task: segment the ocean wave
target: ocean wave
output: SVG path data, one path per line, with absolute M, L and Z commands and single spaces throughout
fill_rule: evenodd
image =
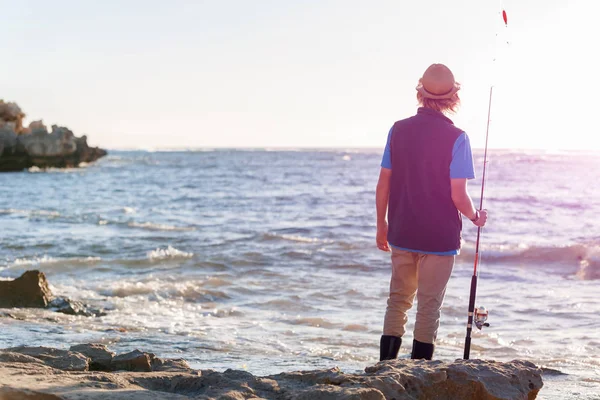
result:
M 256 308 L 268 310 L 274 310 L 278 312 L 307 312 L 313 310 L 314 308 L 301 301 L 301 298 L 298 296 L 290 296 L 289 298 L 279 299 L 274 299 L 269 301 L 263 302 L 258 302 L 249 304 L 251 307 Z
M 282 253 L 281 256 L 284 257 L 301 260 L 308 260 L 312 258 L 312 256 L 313 252 L 308 250 L 296 250 L 294 251 L 287 251 Z
M 571 266 L 575 268 L 581 268 L 596 272 L 591 274 L 588 272 L 585 276 L 593 276 L 600 273 L 598 270 L 600 262 L 600 247 L 596 244 L 575 244 L 564 246 L 530 246 L 526 245 L 512 246 L 498 246 L 487 249 L 483 249 L 480 256 L 482 262 L 489 263 L 525 264 L 530 265 L 554 265 Z M 474 257 L 474 249 L 470 248 L 466 248 L 461 251 L 460 258 L 464 260 Z
M 594 256 L 587 259 L 583 259 L 580 263 L 579 269 L 575 275 L 578 279 L 585 280 L 600 280 L 600 257 Z
M 108 289 L 104 285 L 96 290 L 103 296 L 123 298 L 137 296 L 143 296 L 155 301 L 178 299 L 190 302 L 197 302 L 202 303 L 223 301 L 231 298 L 223 291 L 208 289 L 202 289 L 203 281 L 171 282 L 163 280 L 154 279 L 140 282 L 124 282 L 120 281 L 113 284 Z
M 233 275 L 221 275 L 219 276 L 214 276 L 210 277 L 204 282 L 204 286 L 215 287 L 230 286 L 232 283 Z M 226 278 L 230 278 L 231 279 L 226 279 Z
M 333 264 L 327 268 L 338 270 L 357 271 L 368 272 L 372 271 L 381 270 L 382 268 L 381 266 L 375 265 L 353 264 Z M 384 269 L 390 268 L 385 264 Z
M 30 173 L 71 173 L 82 172 L 89 165 L 86 163 L 80 163 L 78 168 L 57 168 L 53 167 L 47 168 L 40 168 L 36 166 L 30 167 L 27 171 Z
M 196 229 L 193 227 L 182 227 L 170 225 L 147 222 L 140 223 L 136 222 L 130 222 L 127 224 L 129 227 L 155 231 L 193 231 Z
M 185 259 L 192 258 L 194 254 L 190 252 L 181 251 L 169 245 L 167 248 L 158 248 L 154 250 L 147 253 L 147 258 L 152 261 L 156 260 L 175 259 L 181 259 L 181 258 Z
M 33 216 L 58 217 L 62 215 L 58 212 L 49 210 L 37 210 L 17 209 L 10 209 L 0 209 L 0 214 L 11 215 L 26 215 L 30 217 Z
M 298 318 L 288 321 L 287 322 L 293 325 L 302 325 L 306 326 L 323 328 L 330 329 L 339 328 L 343 327 L 343 324 L 331 322 L 323 318 L 317 317 L 305 317 L 303 318 Z
M 72 265 L 84 263 L 95 263 L 101 261 L 102 259 L 98 257 L 85 257 L 63 258 L 55 258 L 45 255 L 41 257 L 25 258 L 16 259 L 12 264 L 14 266 L 32 266 L 46 264 L 59 264 Z
M 269 241 L 270 240 L 279 240 L 295 242 L 302 243 L 333 243 L 333 240 L 315 238 L 313 237 L 309 237 L 298 235 L 286 234 L 266 233 L 262 235 L 263 240 Z
M 46 255 L 41 256 L 18 258 L 3 264 L 5 265 L 0 264 L 0 271 L 14 271 L 15 277 L 10 272 L 11 277 L 15 278 L 23 272 L 22 270 L 25 269 L 35 268 L 43 266 L 47 266 L 51 268 L 52 272 L 59 272 L 76 268 L 78 268 L 83 265 L 93 265 L 102 261 L 102 259 L 98 257 L 75 257 L 69 258 L 53 257 Z
M 555 208 L 574 210 L 586 210 L 589 206 L 578 201 L 571 201 L 550 197 L 550 198 L 541 196 L 525 195 L 514 195 L 512 196 L 491 196 L 487 197 L 487 200 L 495 203 L 516 204 L 522 204 L 530 206 L 548 206 Z
M 366 362 L 372 362 L 372 356 L 360 354 L 352 350 L 335 351 L 330 349 L 329 347 L 325 348 L 319 346 L 311 348 L 298 352 L 299 355 L 329 359 L 336 361 Z M 363 346 L 358 348 L 364 348 Z
M 358 324 L 349 324 L 343 327 L 344 332 L 345 331 L 356 332 L 367 332 L 370 330 L 369 329 L 366 325 Z

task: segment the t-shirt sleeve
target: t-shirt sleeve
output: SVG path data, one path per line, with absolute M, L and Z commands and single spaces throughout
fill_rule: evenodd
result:
M 388 134 L 386 146 L 383 155 L 381 164 L 381 168 L 392 169 L 391 152 L 390 144 L 393 127 L 393 125 L 390 129 Z
M 452 159 L 450 166 L 450 178 L 459 179 L 474 179 L 475 177 L 472 152 L 468 135 L 463 132 L 456 140 L 453 148 Z

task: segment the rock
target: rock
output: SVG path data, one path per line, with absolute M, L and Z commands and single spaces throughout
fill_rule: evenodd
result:
M 0 308 L 21 307 L 46 307 L 53 297 L 48 285 L 45 275 L 41 271 L 34 270 L 32 271 L 27 271 L 18 278 L 12 281 L 0 281 Z
M 83 353 L 43 348 L 17 348 L 0 351 L 0 387 L 7 384 L 14 389 L 40 390 L 41 392 L 72 397 L 85 395 L 91 398 L 130 399 L 190 398 L 209 399 L 246 399 L 255 398 L 289 400 L 380 400 L 389 399 L 402 400 L 427 399 L 446 400 L 457 399 L 516 400 L 535 399 L 542 386 L 542 370 L 527 361 L 500 362 L 481 360 L 457 360 L 452 362 L 417 360 L 394 360 L 381 362 L 366 369 L 364 373 L 343 373 L 337 368 L 326 370 L 288 372 L 259 378 L 245 371 L 229 370 L 222 373 L 211 370 L 194 371 L 190 370 L 160 370 L 170 364 L 187 368 L 187 364 L 181 360 L 161 360 L 150 353 L 144 353 L 138 350 L 112 358 L 109 368 L 120 370 L 113 373 L 97 372 L 72 374 L 48 369 L 48 364 L 58 365 L 57 359 L 73 354 L 87 361 L 86 353 L 95 358 L 97 352 L 106 360 L 111 353 L 102 345 L 86 344 L 70 348 Z M 61 367 L 70 366 L 65 362 Z M 43 364 L 34 359 L 42 359 Z M 153 365 L 155 371 L 149 372 Z M 16 387 L 10 386 L 15 381 Z
M 0 400 L 64 400 L 63 398 L 52 394 L 48 394 L 30 390 L 25 389 L 19 390 L 6 387 L 0 387 Z
M 22 121 L 25 115 L 15 103 L 6 103 L 0 100 L 0 172 L 18 171 L 35 166 L 39 168 L 57 168 L 76 167 L 83 163 L 89 163 L 97 160 L 108 153 L 104 150 L 96 147 L 92 148 L 88 146 L 86 137 L 77 138 L 72 131 L 65 127 L 53 125 L 51 133 L 41 120 L 31 122 L 27 128 L 23 128 Z
M 94 309 L 90 307 L 90 306 L 79 301 L 72 300 L 64 297 L 56 297 L 49 303 L 47 307 L 53 311 L 54 311 L 70 315 L 77 315 L 89 317 L 97 317 L 106 315 L 106 313 L 101 310 Z
M 108 349 L 104 344 L 91 343 L 89 344 L 81 344 L 70 347 L 70 351 L 82 354 L 90 359 L 89 368 L 92 371 L 109 371 L 112 360 L 115 355 L 115 353 L 108 350 Z
M 42 120 L 38 120 L 36 121 L 32 121 L 29 125 L 28 129 L 29 127 L 28 133 L 41 133 L 48 134 L 48 130 Z
M 77 145 L 73 133 L 66 128 L 54 129 L 52 133 L 48 133 L 45 128 L 43 130 L 33 131 L 29 134 L 19 135 L 18 140 L 23 146 L 28 155 L 33 159 L 49 157 L 70 157 L 77 149 Z
M 22 363 L 39 364 L 43 364 L 43 361 L 34 357 L 27 355 L 9 351 L 4 351 L 0 350 L 0 362 L 11 363 Z
M 543 385 L 541 376 L 542 371 L 530 362 L 518 360 L 507 363 L 483 360 L 457 360 L 450 364 L 439 361 L 403 361 L 396 360 L 389 362 L 381 362 L 372 367 L 367 368 L 365 377 L 360 379 L 364 385 L 378 388 L 387 398 L 394 397 L 398 400 L 403 399 L 421 398 L 452 399 L 476 399 L 483 398 L 492 400 L 501 399 L 534 399 Z
M 4 126 L 0 126 L 0 148 L 4 149 L 0 153 L 0 157 L 4 154 L 8 155 L 12 154 L 16 151 L 17 147 L 17 135 L 12 131 L 4 128 L 5 124 Z
M 88 358 L 84 355 L 79 353 L 63 350 L 45 347 L 34 347 L 20 346 L 18 347 L 5 349 L 4 351 L 12 353 L 16 353 L 32 357 L 40 360 L 50 367 L 66 371 L 87 371 L 89 368 Z
M 131 352 L 119 355 L 113 358 L 110 366 L 112 370 L 139 371 L 144 372 L 148 372 L 152 371 L 151 364 L 151 356 L 147 353 L 143 353 L 137 349 Z
M 387 400 L 379 390 L 371 388 L 347 388 L 336 386 L 324 386 L 317 386 L 307 389 L 290 393 L 287 398 L 291 400 L 327 400 L 331 399 L 356 400 Z
M 136 384 L 149 390 L 184 395 L 194 398 L 207 399 L 252 399 L 256 398 L 267 399 L 287 399 L 291 397 L 281 396 L 282 391 L 277 382 L 271 379 L 256 377 L 248 372 L 229 369 L 222 373 L 210 370 L 201 370 L 200 375 L 182 374 L 165 376 L 153 374 L 141 375 L 135 378 Z
M 152 371 L 168 371 L 172 372 L 183 371 L 190 371 L 191 369 L 189 365 L 185 360 L 181 359 L 166 359 L 164 360 L 157 357 L 151 358 L 151 365 Z
M 81 302 L 62 297 L 54 297 L 50 290 L 44 273 L 36 270 L 24 272 L 19 278 L 12 281 L 0 281 L 0 308 L 24 307 L 27 308 L 47 308 L 53 311 L 71 315 L 78 315 L 90 317 L 103 316 L 107 314 L 101 310 L 95 309 Z
M 18 133 L 22 127 L 22 122 L 25 115 L 17 104 L 13 102 L 6 103 L 2 100 L 0 100 L 0 121 L 7 123 L 9 122 L 13 122 L 15 127 L 16 133 Z
M 291 372 L 260 378 L 243 371 L 228 370 L 223 373 L 207 370 L 195 377 L 187 375 L 173 376 L 168 379 L 159 376 L 137 377 L 136 383 L 148 389 L 174 393 L 203 398 L 277 398 L 293 400 L 345 399 L 368 400 L 393 399 L 397 400 L 430 399 L 446 400 L 461 399 L 486 399 L 490 400 L 511 399 L 534 399 L 542 386 L 541 370 L 531 363 L 524 361 L 514 361 L 510 363 L 476 360 L 458 360 L 453 363 L 429 361 L 396 360 L 380 363 L 367 369 L 365 374 L 345 374 L 336 368 L 329 370 Z

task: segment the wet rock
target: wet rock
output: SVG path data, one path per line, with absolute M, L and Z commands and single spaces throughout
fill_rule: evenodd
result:
M 88 305 L 78 301 L 73 300 L 63 297 L 57 297 L 50 302 L 47 307 L 52 310 L 58 312 L 70 315 L 77 315 L 89 317 L 97 317 L 106 315 L 106 313 L 101 310 L 96 309 L 92 308 Z
M 144 353 L 136 349 L 131 352 L 119 355 L 113 358 L 110 365 L 111 370 L 119 371 L 117 370 L 133 371 L 148 372 L 152 371 L 151 362 L 151 358 L 148 353 Z
M 17 347 L 4 349 L 5 352 L 21 354 L 41 360 L 45 364 L 51 367 L 65 371 L 87 371 L 89 368 L 89 361 L 87 357 L 82 354 L 65 350 L 43 347 L 34 347 L 21 346 Z
M 18 278 L 11 281 L 0 281 L 0 308 L 25 307 L 38 307 L 42 308 L 47 306 L 52 299 L 52 294 L 50 290 L 44 273 L 36 270 L 31 271 L 27 271 Z
M 89 368 L 92 371 L 109 371 L 112 359 L 115 355 L 115 353 L 108 350 L 106 346 L 102 344 L 92 343 L 87 344 L 81 344 L 70 347 L 70 351 L 82 354 L 90 359 Z
M 44 273 L 37 270 L 32 270 L 24 273 L 17 279 L 10 281 L 0 281 L 0 308 L 47 308 L 53 311 L 59 312 L 71 315 L 78 315 L 92 317 L 96 317 L 106 315 L 102 310 L 95 309 L 81 302 L 62 297 L 54 297 L 49 288 L 47 280 Z M 10 313 L 5 316 L 13 317 Z

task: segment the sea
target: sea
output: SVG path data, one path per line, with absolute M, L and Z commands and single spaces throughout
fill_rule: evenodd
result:
M 207 149 L 195 151 L 112 151 L 98 162 L 75 169 L 32 170 L 0 174 L 0 279 L 14 279 L 27 270 L 43 270 L 54 294 L 80 301 L 107 313 L 100 317 L 71 316 L 42 309 L 0 309 L 0 348 L 23 345 L 65 348 L 77 343 L 102 342 L 118 353 L 139 349 L 167 358 L 184 358 L 197 369 L 242 369 L 257 375 L 337 366 L 346 372 L 357 372 L 377 362 L 390 276 L 390 255 L 375 248 L 375 191 L 383 149 L 282 150 L 278 149 Z M 524 358 L 544 368 L 544 387 L 539 394 L 540 399 L 600 399 L 600 152 L 571 152 L 490 150 L 484 199 L 490 218 L 481 235 L 481 258 L 476 305 L 488 308 L 490 326 L 473 332 L 471 358 L 505 361 Z M 465 219 L 462 250 L 455 265 L 444 302 L 435 358 L 449 361 L 462 358 L 477 230 Z M 480 201 L 483 151 L 474 151 L 477 178 L 468 184 L 475 203 Z M 415 313 L 413 307 L 399 358 L 409 358 Z

